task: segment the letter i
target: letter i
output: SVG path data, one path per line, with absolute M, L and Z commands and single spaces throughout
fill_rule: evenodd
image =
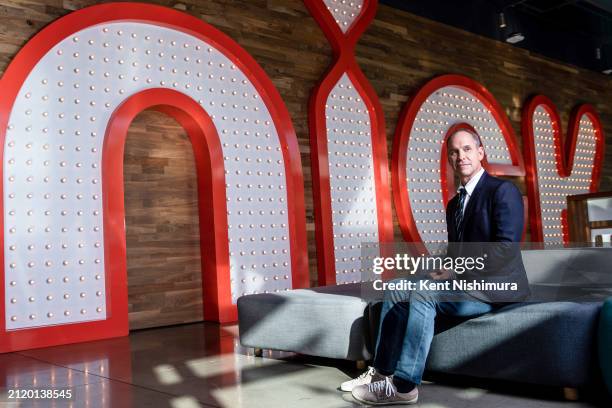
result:
M 354 54 L 355 44 L 375 16 L 377 5 L 376 0 L 305 0 L 306 5 L 332 45 L 334 57 L 334 63 L 311 95 L 309 107 L 309 120 L 319 283 L 323 285 L 354 282 L 371 279 L 363 274 L 365 257 L 378 256 L 371 250 L 364 251 L 364 243 L 380 244 L 391 241 L 393 236 L 388 175 L 387 152 L 383 113 L 377 95 L 356 63 Z M 380 250 L 382 257 L 386 251 Z

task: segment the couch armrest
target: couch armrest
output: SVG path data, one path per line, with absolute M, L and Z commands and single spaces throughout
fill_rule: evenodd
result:
M 612 298 L 608 298 L 603 304 L 601 311 L 598 332 L 598 351 L 599 361 L 604 381 L 609 392 L 612 396 Z

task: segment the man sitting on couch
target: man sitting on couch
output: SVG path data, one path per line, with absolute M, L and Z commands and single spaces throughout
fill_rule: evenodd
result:
M 456 301 L 443 301 L 433 293 L 417 291 L 395 291 L 386 293 L 382 309 L 380 327 L 373 366 L 360 376 L 341 385 L 341 391 L 350 391 L 356 400 L 370 405 L 413 404 L 418 401 L 418 390 L 434 333 L 434 319 L 438 313 L 458 317 L 472 318 L 492 311 L 496 305 L 494 301 L 485 297 L 471 296 L 466 300 Z M 461 129 L 450 134 L 446 142 L 449 162 L 461 183 L 456 195 L 447 205 L 446 216 L 449 243 L 475 242 L 484 243 L 518 243 L 521 239 L 524 222 L 523 202 L 519 190 L 510 182 L 490 176 L 481 165 L 485 155 L 479 135 L 471 129 Z M 504 267 L 511 277 L 522 288 L 511 298 L 503 301 L 519 301 L 527 297 L 528 285 L 524 267 L 518 250 L 518 256 Z M 451 279 L 454 274 L 450 269 L 431 274 L 433 279 Z

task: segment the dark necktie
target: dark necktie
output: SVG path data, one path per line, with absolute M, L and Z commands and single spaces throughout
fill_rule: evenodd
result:
M 459 190 L 459 198 L 457 206 L 455 212 L 455 223 L 457 234 L 457 242 L 461 242 L 463 238 L 463 228 L 464 206 L 467 193 L 466 189 L 462 186 Z

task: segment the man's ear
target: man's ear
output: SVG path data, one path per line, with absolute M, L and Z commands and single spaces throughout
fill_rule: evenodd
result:
M 479 158 L 481 161 L 483 160 L 485 156 L 485 152 L 483 146 L 479 146 L 478 149 Z

